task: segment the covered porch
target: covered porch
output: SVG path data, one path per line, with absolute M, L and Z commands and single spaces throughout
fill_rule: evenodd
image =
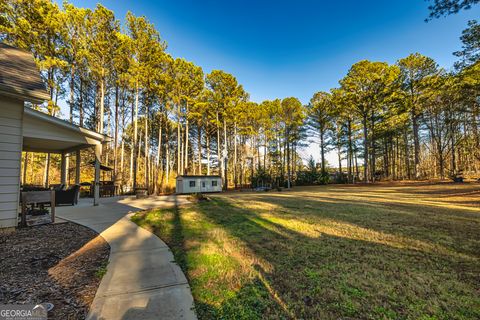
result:
M 23 143 L 22 150 L 28 152 L 33 152 L 55 154 L 61 155 L 60 183 L 65 186 L 68 184 L 68 160 L 70 155 L 74 155 L 75 163 L 74 185 L 80 185 L 81 181 L 81 149 L 93 148 L 94 152 L 94 158 L 93 163 L 94 167 L 93 200 L 93 205 L 98 205 L 100 196 L 100 177 L 102 148 L 103 144 L 111 140 L 108 136 L 86 129 L 24 106 L 23 125 Z

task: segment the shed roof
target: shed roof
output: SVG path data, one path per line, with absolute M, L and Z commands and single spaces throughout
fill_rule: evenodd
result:
M 177 178 L 208 178 L 221 178 L 221 176 L 219 175 L 178 175 Z
M 10 46 L 0 42 L 0 95 L 5 95 L 10 96 L 34 103 L 41 103 L 49 99 L 49 95 L 43 82 L 40 77 L 39 71 L 31 53 L 25 50 Z

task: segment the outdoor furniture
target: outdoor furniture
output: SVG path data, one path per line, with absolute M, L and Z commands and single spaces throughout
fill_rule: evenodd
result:
M 65 184 L 51 184 L 50 187 L 50 189 L 56 191 L 65 190 L 66 187 Z
M 148 196 L 148 192 L 147 188 L 136 188 L 135 190 L 136 198 L 139 199 L 147 198 Z
M 75 185 L 66 190 L 55 190 L 55 204 L 56 206 L 61 205 L 73 205 L 77 204 L 78 200 L 78 194 L 80 190 L 80 186 L 79 185 Z
M 43 187 L 45 186 L 39 185 L 24 185 L 21 187 L 21 191 L 27 192 L 32 191 L 47 191 L 50 189 Z
M 24 227 L 44 224 L 51 223 L 55 222 L 55 191 L 30 191 L 28 192 L 22 192 L 21 195 L 22 200 L 21 221 L 20 226 Z M 46 208 L 47 204 L 50 208 L 50 215 L 47 214 L 48 210 Z
M 102 197 L 113 197 L 115 194 L 115 186 L 113 181 L 99 181 L 99 196 Z M 93 181 L 90 185 L 90 197 L 93 197 L 95 190 Z
M 115 194 L 115 186 L 113 181 L 100 181 L 100 197 L 113 197 Z
M 80 197 L 93 197 L 93 187 L 91 182 L 84 182 L 80 183 Z
M 464 181 L 463 170 L 459 170 L 458 172 L 454 172 L 450 174 L 450 177 L 454 183 L 463 183 Z

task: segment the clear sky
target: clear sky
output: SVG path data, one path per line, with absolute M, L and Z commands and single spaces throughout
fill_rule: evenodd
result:
M 335 87 L 353 63 L 363 59 L 393 63 L 411 53 L 416 52 L 432 57 L 443 67 L 450 69 L 455 59 L 451 52 L 461 49 L 459 38 L 468 21 L 480 17 L 480 5 L 464 12 L 425 23 L 424 19 L 428 16 L 428 0 L 351 0 L 337 1 L 317 0 L 277 1 L 245 0 L 241 1 L 215 0 L 192 1 L 182 0 L 139 0 L 135 1 L 103 0 L 102 4 L 115 12 L 116 16 L 122 20 L 128 10 L 137 15 L 145 15 L 156 27 L 168 45 L 167 51 L 175 57 L 183 57 L 202 67 L 206 74 L 214 69 L 220 69 L 233 74 L 249 93 L 253 101 L 294 96 L 306 104 L 314 92 Z M 98 1 L 83 0 L 72 2 L 78 6 L 94 7 Z

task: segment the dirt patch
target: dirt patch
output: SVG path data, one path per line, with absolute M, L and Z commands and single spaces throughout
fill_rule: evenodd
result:
M 72 223 L 63 223 L 6 231 L 0 231 L 0 271 L 0 304 L 23 304 L 49 302 L 54 304 L 54 308 L 49 314 L 49 319 L 84 319 L 86 316 L 106 267 L 110 249 L 106 241 L 93 231 L 85 227 Z

